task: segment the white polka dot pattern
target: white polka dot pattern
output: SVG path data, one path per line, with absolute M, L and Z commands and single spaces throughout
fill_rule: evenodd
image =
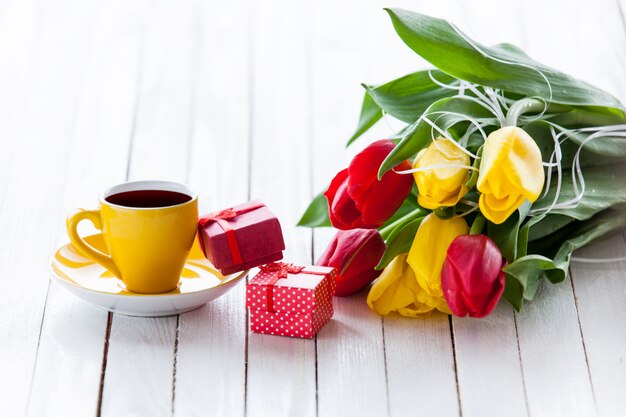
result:
M 274 312 L 267 311 L 267 284 L 272 281 L 276 272 L 259 272 L 247 285 L 246 298 L 246 304 L 250 312 L 250 328 L 252 332 L 303 338 L 312 338 L 331 318 L 333 314 L 333 297 L 335 290 L 335 280 L 336 272 L 334 268 L 312 266 L 306 268 L 298 274 L 289 274 L 287 278 L 279 280 L 272 288 Z M 298 285 L 303 283 L 302 278 L 306 278 L 306 288 L 295 286 L 290 286 L 290 277 L 298 277 L 292 280 L 291 284 Z M 315 275 L 310 272 L 323 273 L 325 275 Z

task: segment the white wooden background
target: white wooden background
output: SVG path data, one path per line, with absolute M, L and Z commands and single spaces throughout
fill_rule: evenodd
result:
M 362 94 L 360 82 L 379 83 L 426 66 L 397 38 L 382 6 L 398 6 L 450 19 L 471 36 L 484 43 L 515 42 L 535 58 L 591 82 L 626 100 L 626 0 L 563 1 L 454 1 L 270 0 L 266 1 L 0 0 L 0 416 L 431 416 L 626 416 L 626 262 L 601 265 L 574 263 L 564 284 L 544 287 L 537 300 L 517 315 L 504 303 L 486 320 L 458 319 L 436 314 L 416 320 L 376 316 L 365 305 L 366 292 L 336 300 L 336 316 L 313 341 L 250 334 L 247 329 L 243 285 L 208 306 L 177 317 L 149 319 L 107 314 L 75 298 L 48 282 L 47 259 L 55 247 L 65 242 L 64 217 L 72 207 L 95 207 L 97 194 L 107 186 L 126 180 L 156 178 L 188 182 L 199 191 L 204 212 L 254 198 L 263 199 L 282 219 L 289 262 L 310 263 L 322 252 L 332 233 L 293 227 L 308 202 L 349 160 L 354 151 L 342 147 L 356 125 Z M 623 235 L 577 253 L 581 256 L 617 257 L 626 255 Z M 386 136 L 391 128 L 382 122 L 360 144 Z

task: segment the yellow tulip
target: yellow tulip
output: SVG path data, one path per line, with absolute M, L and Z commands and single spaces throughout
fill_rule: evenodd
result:
M 505 127 L 491 133 L 484 143 L 479 175 L 477 182 L 477 188 L 480 193 L 479 204 L 480 210 L 487 219 L 496 224 L 501 224 L 527 200 L 534 202 L 539 197 L 545 181 L 540 150 L 535 141 L 523 129 L 516 127 Z
M 407 254 L 402 254 L 393 259 L 374 283 L 368 295 L 367 302 L 370 308 L 378 314 L 387 315 L 394 311 L 403 316 L 412 317 L 430 312 L 435 309 L 450 315 L 450 311 L 443 297 L 430 297 L 419 285 L 411 268 L 407 263 Z
M 469 156 L 447 139 L 438 138 L 426 148 L 419 152 L 413 164 L 413 168 L 423 168 L 435 165 L 454 165 L 450 167 L 443 167 L 430 169 L 413 173 L 418 189 L 418 201 L 421 206 L 430 209 L 435 209 L 441 206 L 454 206 L 469 191 L 465 184 L 468 180 L 468 169 L 459 167 L 458 165 L 469 165 L 470 161 Z
M 425 291 L 428 296 L 443 299 L 443 292 L 441 286 L 441 271 L 450 243 L 458 236 L 469 232 L 466 221 L 460 217 L 443 220 L 430 213 L 422 222 L 416 234 L 408 255 L 407 261 L 414 273 L 419 286 Z

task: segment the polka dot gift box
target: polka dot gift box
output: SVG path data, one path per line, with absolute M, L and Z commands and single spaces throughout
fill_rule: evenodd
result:
M 246 305 L 250 312 L 250 328 L 253 332 L 303 338 L 312 338 L 331 318 L 333 314 L 333 297 L 335 290 L 335 280 L 336 272 L 334 268 L 319 266 L 299 266 L 283 263 L 273 263 L 262 266 L 258 274 L 247 284 L 246 297 Z

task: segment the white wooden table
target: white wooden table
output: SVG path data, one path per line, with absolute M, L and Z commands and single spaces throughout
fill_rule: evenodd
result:
M 202 211 L 211 211 L 253 198 L 263 199 L 281 219 L 288 248 L 286 260 L 311 264 L 324 248 L 332 232 L 303 229 L 293 226 L 313 195 L 322 189 L 357 149 L 343 150 L 356 123 L 362 96 L 360 82 L 379 83 L 426 66 L 397 38 L 382 6 L 399 6 L 450 19 L 482 43 L 513 42 L 537 59 L 593 83 L 626 100 L 626 1 L 403 1 L 163 1 L 14 0 L 0 2 L 0 400 L 0 416 L 439 416 L 626 416 L 626 263 L 572 265 L 570 278 L 558 286 L 545 286 L 537 300 L 517 315 L 503 302 L 489 318 L 478 320 L 451 318 L 438 314 L 414 320 L 374 315 L 365 304 L 366 292 L 336 300 L 336 317 L 311 341 L 251 334 L 247 330 L 243 285 L 201 309 L 175 317 L 149 319 L 111 315 L 76 299 L 48 281 L 47 259 L 55 247 L 65 242 L 64 217 L 72 207 L 95 207 L 97 194 L 105 187 L 126 180 L 155 178 L 187 182 L 200 191 Z M 577 253 L 586 257 L 617 257 L 626 255 L 623 235 Z M 381 122 L 360 144 L 386 136 L 392 128 Z

